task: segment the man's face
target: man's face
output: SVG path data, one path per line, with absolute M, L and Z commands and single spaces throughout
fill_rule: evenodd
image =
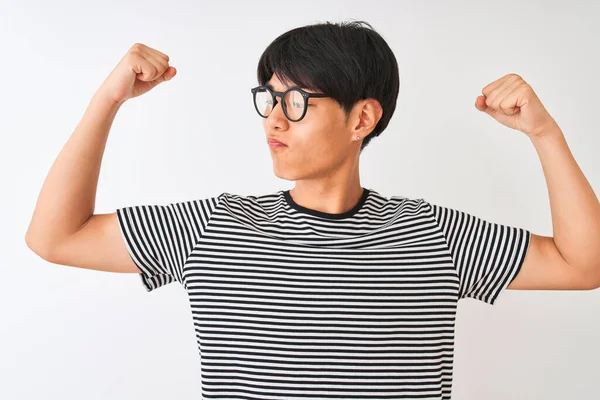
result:
M 333 98 L 309 98 L 306 114 L 303 119 L 297 122 L 292 122 L 287 119 L 281 107 L 281 97 L 276 97 L 277 104 L 267 118 L 263 118 L 263 126 L 267 137 L 272 136 L 288 146 L 282 147 L 269 147 L 273 162 L 273 167 L 275 175 L 280 178 L 292 181 L 307 179 L 316 179 L 328 176 L 330 172 L 338 169 L 340 165 L 346 161 L 352 150 L 351 133 L 346 124 L 344 111 Z M 275 91 L 285 91 L 288 87 L 283 85 L 275 73 L 268 82 Z M 309 93 L 314 92 L 306 89 Z

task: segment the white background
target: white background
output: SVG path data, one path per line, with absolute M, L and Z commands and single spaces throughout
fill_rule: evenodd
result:
M 293 183 L 275 177 L 260 118 L 252 107 L 250 88 L 256 85 L 256 64 L 265 47 L 284 31 L 311 23 L 355 19 L 368 21 L 386 40 L 398 59 L 401 80 L 397 109 L 386 131 L 364 150 L 361 162 L 361 184 L 388 196 L 422 197 L 431 202 L 463 210 L 489 220 L 522 227 L 542 235 L 553 235 L 546 183 L 536 151 L 524 133 L 506 128 L 473 106 L 483 87 L 508 73 L 519 73 L 533 88 L 563 130 L 573 154 L 596 193 L 600 193 L 599 74 L 600 5 L 591 1 L 295 1 L 222 1 L 218 2 L 168 1 L 1 1 L 0 15 L 0 174 L 1 182 L 0 399 L 201 399 L 201 366 L 185 291 L 176 283 L 147 294 L 138 275 L 101 272 L 47 263 L 27 248 L 24 238 L 41 186 L 55 158 L 78 123 L 95 91 L 133 43 L 140 42 L 168 54 L 178 71 L 176 78 L 125 104 L 115 119 L 104 155 L 95 213 L 108 213 L 128 204 L 159 204 L 213 196 L 225 191 L 245 195 L 259 195 L 293 187 Z M 600 291 L 508 291 L 494 307 L 469 299 L 461 301 L 457 318 L 453 399 L 597 399 L 600 350 Z

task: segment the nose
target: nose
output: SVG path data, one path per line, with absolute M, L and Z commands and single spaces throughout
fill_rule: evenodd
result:
M 274 97 L 274 105 L 270 113 L 266 119 L 265 119 L 268 124 L 276 124 L 278 127 L 288 122 L 288 120 L 283 111 L 280 100 L 278 102 L 278 97 Z

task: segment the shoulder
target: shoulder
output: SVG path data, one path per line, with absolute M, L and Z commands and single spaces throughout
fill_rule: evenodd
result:
M 283 191 L 278 191 L 276 192 L 271 192 L 263 194 L 243 194 L 227 192 L 224 192 L 217 196 L 220 202 L 226 202 L 232 204 L 243 204 L 247 205 L 251 204 L 260 205 L 272 203 L 277 201 L 281 201 L 283 197 Z
M 282 190 L 278 191 L 261 194 L 243 194 L 227 192 L 223 192 L 218 196 L 219 208 L 227 210 L 231 214 L 241 213 L 245 214 L 252 213 L 255 217 L 259 215 L 270 214 L 272 211 L 281 209 L 283 206 L 285 201 Z
M 424 198 L 399 195 L 386 196 L 375 190 L 370 189 L 369 198 L 369 205 L 376 210 L 383 212 L 391 211 L 400 212 L 404 214 L 411 214 L 426 213 L 431 210 L 431 205 Z

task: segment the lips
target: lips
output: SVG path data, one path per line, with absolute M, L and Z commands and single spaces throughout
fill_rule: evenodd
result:
M 277 140 L 273 139 L 268 139 L 268 143 L 271 145 L 272 144 L 284 146 L 288 146 L 287 145 Z

